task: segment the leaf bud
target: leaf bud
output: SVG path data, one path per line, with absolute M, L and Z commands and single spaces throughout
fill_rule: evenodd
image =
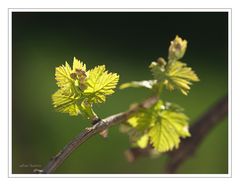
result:
M 169 54 L 168 59 L 171 60 L 177 60 L 181 59 L 184 55 L 186 51 L 187 45 L 187 41 L 182 39 L 182 38 L 177 35 L 173 41 L 172 40 L 169 48 Z

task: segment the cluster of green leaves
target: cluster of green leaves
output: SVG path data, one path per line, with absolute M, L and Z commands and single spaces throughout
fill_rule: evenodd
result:
M 142 87 L 155 90 L 157 91 L 161 91 L 162 86 L 165 86 L 168 90 L 173 91 L 171 90 L 177 89 L 181 91 L 184 95 L 187 95 L 190 89 L 190 85 L 194 82 L 199 81 L 198 77 L 192 69 L 192 68 L 187 66 L 186 63 L 181 62 L 180 60 L 184 55 L 186 51 L 187 46 L 187 42 L 186 40 L 182 40 L 179 36 L 176 36 L 175 40 L 171 41 L 171 43 L 169 49 L 168 62 L 166 62 L 164 58 L 159 57 L 155 63 L 155 61 L 150 64 L 150 69 L 153 75 L 154 80 L 135 81 L 122 84 L 120 87 L 122 89 L 130 87 L 139 88 L 137 87 Z
M 166 102 L 166 103 L 159 99 L 159 101 L 149 109 L 142 110 L 130 117 L 125 125 L 125 131 L 129 134 L 132 144 L 141 148 L 145 148 L 149 144 L 153 146 L 158 152 L 165 152 L 178 147 L 180 142 L 181 137 L 185 138 L 190 136 L 188 129 L 188 117 L 183 113 L 183 109 L 181 107 L 171 103 Z M 193 70 L 180 60 L 185 54 L 187 46 L 187 41 L 177 36 L 171 43 L 168 52 L 168 61 L 160 57 L 156 62 L 152 62 L 149 67 L 153 75 L 153 80 L 136 81 L 125 83 L 120 86 L 121 89 L 132 87 L 136 88 L 143 87 L 151 90 L 154 94 L 159 96 L 164 86 L 168 90 L 178 90 L 186 96 L 189 92 L 192 82 L 200 81 L 198 77 Z
M 134 146 L 138 146 L 144 149 L 148 145 L 149 141 L 159 152 L 163 152 L 174 149 L 173 148 L 178 146 L 180 141 L 179 136 L 186 137 L 190 136 L 188 129 L 188 122 L 189 118 L 182 112 L 182 108 L 178 106 L 171 103 L 165 103 L 160 99 L 154 106 L 146 110 L 142 110 L 129 119 L 125 128 L 126 132 L 128 132 L 131 140 Z
M 106 96 L 114 93 L 114 89 L 116 86 L 120 76 L 115 73 L 110 73 L 105 69 L 105 65 L 98 66 L 90 70 L 86 70 L 86 65 L 79 60 L 74 57 L 73 61 L 73 65 L 72 69 L 67 62 L 63 65 L 56 68 L 55 77 L 57 84 L 59 88 L 52 96 L 53 104 L 54 108 L 59 112 L 68 113 L 75 116 L 79 114 L 90 119 L 93 119 L 97 117 L 94 112 L 92 107 L 94 103 L 102 103 L 106 101 Z
M 92 109 L 94 102 L 96 104 L 105 102 L 106 96 L 114 93 L 119 77 L 116 73 L 108 73 L 105 68 L 105 65 L 98 66 L 90 70 L 86 70 L 86 65 L 75 58 L 73 60 L 73 65 L 72 69 L 67 62 L 63 65 L 56 68 L 55 75 L 59 89 L 52 95 L 53 105 L 56 110 L 60 112 L 67 113 L 71 115 L 83 115 L 83 116 L 93 120 L 97 118 L 97 116 Z M 159 152 L 165 152 L 173 149 L 174 148 L 178 148 L 181 137 L 185 138 L 190 136 L 188 129 L 189 118 L 183 113 L 183 109 L 179 106 L 159 99 L 150 109 L 143 109 L 131 116 L 123 126 L 125 127 L 125 131 L 129 134 L 132 144 L 141 148 L 151 145 Z M 138 88 L 139 87 L 143 87 L 152 91 L 155 96 L 159 96 L 164 86 L 168 90 L 178 90 L 185 95 L 187 95 L 193 82 L 199 81 L 198 77 L 193 70 L 180 60 L 185 54 L 187 46 L 187 41 L 177 36 L 171 43 L 168 52 L 168 58 L 167 62 L 164 58 L 160 58 L 150 64 L 150 69 L 153 75 L 153 80 L 134 81 L 120 85 L 120 89 L 124 89 L 130 87 Z

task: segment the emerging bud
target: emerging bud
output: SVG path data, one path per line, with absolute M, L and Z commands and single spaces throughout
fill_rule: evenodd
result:
M 165 58 L 160 57 L 157 59 L 157 63 L 162 67 L 165 67 L 167 63 L 164 59 Z
M 76 80 L 77 78 L 77 74 L 75 73 L 71 73 L 70 76 L 72 79 Z
M 85 71 L 80 69 L 77 69 L 76 67 L 75 72 L 71 73 L 70 76 L 71 78 L 75 80 L 75 86 L 79 87 L 81 91 L 83 91 L 87 88 L 86 81 L 87 75 Z
M 169 48 L 169 54 L 168 59 L 171 60 L 177 60 L 181 59 L 184 55 L 187 47 L 187 41 L 182 39 L 182 38 L 178 36 L 177 35 L 173 41 L 172 40 Z

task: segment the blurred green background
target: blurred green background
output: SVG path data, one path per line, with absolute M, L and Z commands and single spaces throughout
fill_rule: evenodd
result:
M 228 92 L 228 14 L 223 12 L 97 12 L 14 12 L 12 16 L 12 103 L 12 173 L 32 173 L 33 167 L 41 168 L 47 164 L 50 158 L 54 155 L 70 140 L 86 127 L 90 126 L 90 122 L 79 117 L 70 117 L 69 115 L 55 112 L 51 102 L 51 95 L 58 89 L 54 78 L 55 68 L 67 61 L 71 64 L 74 56 L 80 59 L 87 64 L 88 69 L 97 65 L 106 64 L 108 71 L 120 73 L 120 80 L 119 84 L 134 80 L 152 79 L 151 73 L 148 68 L 150 62 L 161 56 L 166 58 L 169 44 L 176 34 L 188 40 L 188 47 L 187 52 L 183 60 L 196 71 L 202 81 L 193 85 L 189 95 L 185 96 L 177 92 L 164 92 L 162 98 L 178 104 L 185 108 L 186 114 L 190 116 L 192 122 L 200 116 L 213 104 Z M 119 132 L 119 126 L 110 129 L 109 137 L 105 140 L 97 135 L 86 142 L 78 149 L 57 169 L 55 173 L 162 173 L 167 158 L 164 154 L 156 159 L 142 158 L 133 163 L 128 163 L 122 153 L 129 147 L 128 136 Z M 226 117 L 217 127 L 212 130 L 200 146 L 194 156 L 188 159 L 176 173 L 228 173 L 228 122 Z M 102 118 L 128 109 L 129 104 L 142 100 L 148 96 L 149 92 L 143 89 L 129 89 L 125 90 L 118 90 L 101 105 L 95 105 L 96 112 Z

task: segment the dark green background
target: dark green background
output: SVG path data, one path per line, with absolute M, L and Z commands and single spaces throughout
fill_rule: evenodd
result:
M 110 12 L 106 13 L 102 12 L 69 13 L 57 12 L 52 13 L 42 12 L 15 12 L 12 16 L 12 68 L 13 82 L 12 107 L 13 111 L 12 134 L 12 167 L 13 173 L 32 173 L 31 164 L 45 166 L 49 159 L 54 155 L 71 139 L 86 127 L 90 126 L 89 122 L 79 117 L 70 117 L 69 115 L 55 112 L 51 104 L 51 95 L 58 89 L 54 78 L 55 68 L 67 61 L 71 64 L 74 56 L 81 59 L 90 69 L 96 65 L 106 64 L 108 71 L 120 73 L 120 80 L 119 84 L 133 80 L 152 79 L 148 65 L 159 56 L 167 57 L 167 51 L 170 41 L 174 39 L 176 34 L 188 40 L 188 49 L 183 60 L 196 71 L 202 81 L 193 85 L 189 95 L 185 96 L 177 92 L 164 92 L 162 98 L 179 104 L 185 108 L 186 114 L 190 116 L 192 122 L 200 116 L 216 101 L 227 93 L 228 89 L 228 14 L 223 12 L 174 12 Z M 118 127 L 112 127 L 108 138 L 104 140 L 97 135 L 84 144 L 66 160 L 62 166 L 55 173 L 162 173 L 167 156 L 163 155 L 156 159 L 142 158 L 131 164 L 125 160 L 123 153 L 129 146 L 127 135 L 120 133 Z M 178 173 L 228 173 L 228 127 L 226 118 L 208 135 L 194 155 L 179 168 Z M 95 106 L 95 110 L 102 118 L 128 109 L 129 104 L 142 100 L 150 94 L 147 90 L 139 89 L 130 89 L 126 90 L 117 90 L 114 95 L 109 96 L 105 104 Z

